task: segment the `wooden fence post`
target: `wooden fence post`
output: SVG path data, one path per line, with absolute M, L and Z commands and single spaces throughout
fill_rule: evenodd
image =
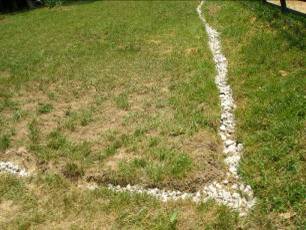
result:
M 287 9 L 286 0 L 280 0 L 280 1 L 282 12 L 287 12 Z
M 31 10 L 34 6 L 32 0 L 26 0 L 27 7 L 28 6 Z

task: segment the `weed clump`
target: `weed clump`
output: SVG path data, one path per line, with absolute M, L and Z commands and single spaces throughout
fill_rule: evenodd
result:
M 63 136 L 60 132 L 56 130 L 57 131 L 54 131 L 49 134 L 49 138 L 48 147 L 52 148 L 50 149 L 58 150 L 65 146 L 67 144 L 67 140 L 66 140 L 65 136 Z
M 49 113 L 53 110 L 53 106 L 50 104 L 39 104 L 38 111 L 40 114 L 45 114 Z
M 29 133 L 28 135 L 29 139 L 33 142 L 31 143 L 38 143 L 39 139 L 39 134 L 40 132 L 37 120 L 35 119 L 33 119 L 28 125 L 28 129 Z
M 81 114 L 80 121 L 82 126 L 87 126 L 89 123 L 90 122 L 93 120 L 92 116 L 92 112 L 87 110 L 85 112 L 84 110 Z
M 115 102 L 117 106 L 119 109 L 128 110 L 130 105 L 129 104 L 128 98 L 127 94 L 121 94 L 115 98 Z
M 3 151 L 7 149 L 10 145 L 10 137 L 7 135 L 5 134 L 1 136 L 0 139 L 0 151 Z
M 83 175 L 84 177 L 84 172 L 83 168 L 76 164 L 77 163 L 72 163 L 70 162 L 66 164 L 63 171 L 64 176 L 68 177 L 66 178 L 74 179 L 74 180 L 82 177 Z
M 59 6 L 63 4 L 64 0 L 43 0 L 43 3 L 50 8 L 52 8 L 56 6 Z

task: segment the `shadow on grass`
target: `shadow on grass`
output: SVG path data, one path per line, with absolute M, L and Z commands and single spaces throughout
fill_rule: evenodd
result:
M 55 8 L 53 7 L 49 7 L 45 5 L 39 5 L 32 8 L 28 8 L 27 6 L 24 6 L 18 9 L 14 10 L 1 10 L 0 8 L 0 17 L 2 14 L 2 18 L 5 15 L 13 15 L 21 13 L 23 13 L 35 10 L 42 8 L 51 8 L 49 9 Z M 61 6 L 78 5 L 87 4 L 96 2 L 100 1 L 101 2 L 105 0 L 65 0 L 61 5 Z M 55 7 L 59 7 L 60 6 L 55 6 Z
M 255 1 L 240 1 L 240 3 L 247 7 L 251 8 L 258 18 L 267 22 L 268 22 L 271 27 L 279 31 L 279 35 L 286 39 L 291 47 L 296 47 L 300 49 L 305 49 L 306 37 L 306 19 L 305 15 L 293 13 L 293 12 L 282 13 L 280 9 L 271 5 Z
M 77 4 L 78 5 L 92 3 L 97 2 L 101 2 L 105 0 L 66 0 L 68 1 L 64 1 L 66 2 L 62 4 L 65 5 L 73 5 Z

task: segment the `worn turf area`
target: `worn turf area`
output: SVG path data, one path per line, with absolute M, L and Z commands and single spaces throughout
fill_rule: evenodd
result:
M 66 164 L 74 163 L 83 169 L 85 177 L 98 178 L 100 183 L 111 182 L 115 184 L 142 184 L 148 186 L 166 187 L 192 191 L 204 184 L 223 175 L 223 158 L 217 133 L 219 112 L 218 97 L 214 83 L 214 68 L 209 50 L 206 45 L 206 38 L 194 12 L 194 3 L 123 2 L 88 2 L 88 3 L 65 6 L 53 9 L 43 9 L 6 17 L 1 25 L 4 35 L 1 41 L 1 55 L 2 93 L 1 116 L 4 126 L 0 136 L 7 137 L 11 144 L 4 149 L 24 146 L 35 155 L 43 168 L 65 170 Z
M 14 161 L 36 175 L 33 179 L 24 179 L 1 175 L 1 209 L 3 214 L 0 219 L 3 226 L 36 227 L 48 226 L 59 227 L 112 226 L 116 228 L 145 225 L 157 228 L 226 225 L 226 216 L 233 216 L 232 223 L 237 221 L 237 214 L 222 206 L 217 206 L 212 202 L 198 206 L 186 202 L 181 204 L 164 204 L 146 196 L 122 194 L 113 194 L 103 188 L 108 182 L 122 185 L 131 184 L 194 192 L 208 182 L 221 180 L 227 172 L 223 162 L 222 146 L 217 133 L 220 113 L 218 93 L 214 82 L 215 68 L 207 42 L 207 37 L 195 11 L 198 2 L 133 2 L 87 1 L 49 9 L 45 8 L 12 15 L 5 15 L 0 25 L 2 35 L 0 39 L 1 108 L 0 159 Z M 88 182 L 97 182 L 102 188 L 93 192 L 79 190 Z

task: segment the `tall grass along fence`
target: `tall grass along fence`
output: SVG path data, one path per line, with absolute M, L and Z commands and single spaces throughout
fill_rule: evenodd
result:
M 57 5 L 61 5 L 64 2 L 66 2 L 66 0 L 0 0 L 0 12 L 11 12 L 20 10 L 36 8 L 36 7 L 43 6 L 53 7 Z

